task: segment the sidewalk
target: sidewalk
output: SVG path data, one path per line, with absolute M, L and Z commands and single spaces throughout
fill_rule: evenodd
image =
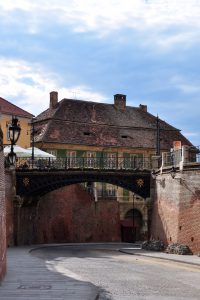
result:
M 5 300 L 51 300 L 94 300 L 98 298 L 98 288 L 91 283 L 82 281 L 80 278 L 74 278 L 73 274 L 69 277 L 63 275 L 55 270 L 49 270 L 46 262 L 29 254 L 30 247 L 15 247 L 13 248 L 9 248 L 7 252 L 7 273 L 5 278 L 1 284 L 0 282 L 0 299 Z
M 177 262 L 195 265 L 200 267 L 200 257 L 199 257 L 196 255 L 183 255 L 169 254 L 161 252 L 150 251 L 141 249 L 140 247 L 132 245 L 134 246 L 132 247 L 123 247 L 125 248 L 118 250 L 121 252 L 126 254 L 143 256 L 155 258 L 163 259 L 172 261 Z

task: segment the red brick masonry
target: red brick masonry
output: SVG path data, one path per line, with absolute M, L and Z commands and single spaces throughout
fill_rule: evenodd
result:
M 200 252 L 200 180 L 200 170 L 190 170 L 177 174 L 175 180 L 168 174 L 159 175 L 156 182 L 156 198 L 154 204 L 151 233 L 153 238 L 163 240 L 166 244 L 178 242 L 188 245 L 193 252 L 194 253 Z
M 1 281 L 4 276 L 6 271 L 6 218 L 5 199 L 5 183 L 4 164 L 4 158 L 3 153 L 4 152 L 0 151 L 0 279 Z M 0 147 L 2 144 L 2 132 L 0 132 Z
M 40 198 L 37 206 L 34 205 L 21 208 L 18 240 L 18 244 L 44 243 L 65 242 L 112 242 L 120 241 L 120 222 L 118 202 L 113 200 L 104 200 L 96 202 L 94 200 L 80 185 L 71 185 L 58 189 L 47 194 Z

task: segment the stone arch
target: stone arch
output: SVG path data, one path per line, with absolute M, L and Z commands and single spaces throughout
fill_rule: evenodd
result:
M 108 183 L 119 186 L 135 193 L 139 195 L 144 198 L 150 197 L 150 173 L 132 172 L 112 172 L 95 170 L 89 171 L 91 170 L 86 171 L 82 170 L 76 171 L 70 171 L 62 172 L 64 171 L 33 172 L 20 172 L 19 169 L 16 173 L 16 179 L 17 195 L 43 195 L 49 192 L 68 185 L 85 182 L 103 182 Z
M 127 209 L 124 213 L 124 219 L 129 218 L 133 216 L 133 210 L 134 212 L 134 217 L 137 213 L 138 215 L 140 214 L 143 220 L 143 213 L 140 207 L 137 206 L 137 207 Z

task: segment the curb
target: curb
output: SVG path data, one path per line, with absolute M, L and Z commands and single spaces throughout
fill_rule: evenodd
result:
M 199 263 L 188 262 L 182 261 L 175 259 L 171 258 L 167 258 L 155 256 L 152 256 L 147 254 L 135 253 L 127 252 L 126 250 L 120 249 L 119 248 L 119 252 L 130 255 L 134 255 L 146 257 L 154 258 L 162 260 L 172 261 L 173 262 L 180 263 L 188 265 L 193 265 L 200 268 L 200 263 L 198 264 Z

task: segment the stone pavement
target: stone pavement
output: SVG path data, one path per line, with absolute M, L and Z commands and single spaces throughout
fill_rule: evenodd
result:
M 136 245 L 132 244 L 134 245 L 130 247 L 125 247 L 120 249 L 119 251 L 126 254 L 137 255 L 141 256 L 145 256 L 155 258 L 163 259 L 172 261 L 177 262 L 189 264 L 196 265 L 200 267 L 200 257 L 199 257 L 196 255 L 180 255 L 163 253 L 163 252 L 150 251 L 142 249 L 141 249 L 140 245 Z
M 49 262 L 36 257 L 30 254 L 31 247 L 14 247 L 8 249 L 7 256 L 8 256 L 7 265 L 7 274 L 0 286 L 0 299 L 3 300 L 52 300 L 93 300 L 98 299 L 99 291 L 98 287 L 77 277 L 76 275 L 69 272 L 66 274 L 59 272 L 55 269 L 49 267 Z M 136 244 L 116 244 L 115 246 L 120 252 L 132 255 L 140 255 L 150 257 L 170 260 L 183 263 L 192 264 L 200 267 L 200 257 L 193 255 L 181 255 L 169 254 L 144 250 L 140 248 L 140 245 Z M 53 245 L 39 245 L 48 247 Z
M 0 299 L 3 300 L 50 300 L 93 300 L 98 299 L 98 288 L 92 284 L 81 280 L 80 278 L 75 278 L 72 273 L 71 276 L 65 276 L 55 270 L 48 270 L 48 267 L 45 261 L 33 256 L 29 253 L 30 247 L 14 247 L 8 249 L 7 256 L 8 257 L 7 264 L 7 274 L 0 286 Z

